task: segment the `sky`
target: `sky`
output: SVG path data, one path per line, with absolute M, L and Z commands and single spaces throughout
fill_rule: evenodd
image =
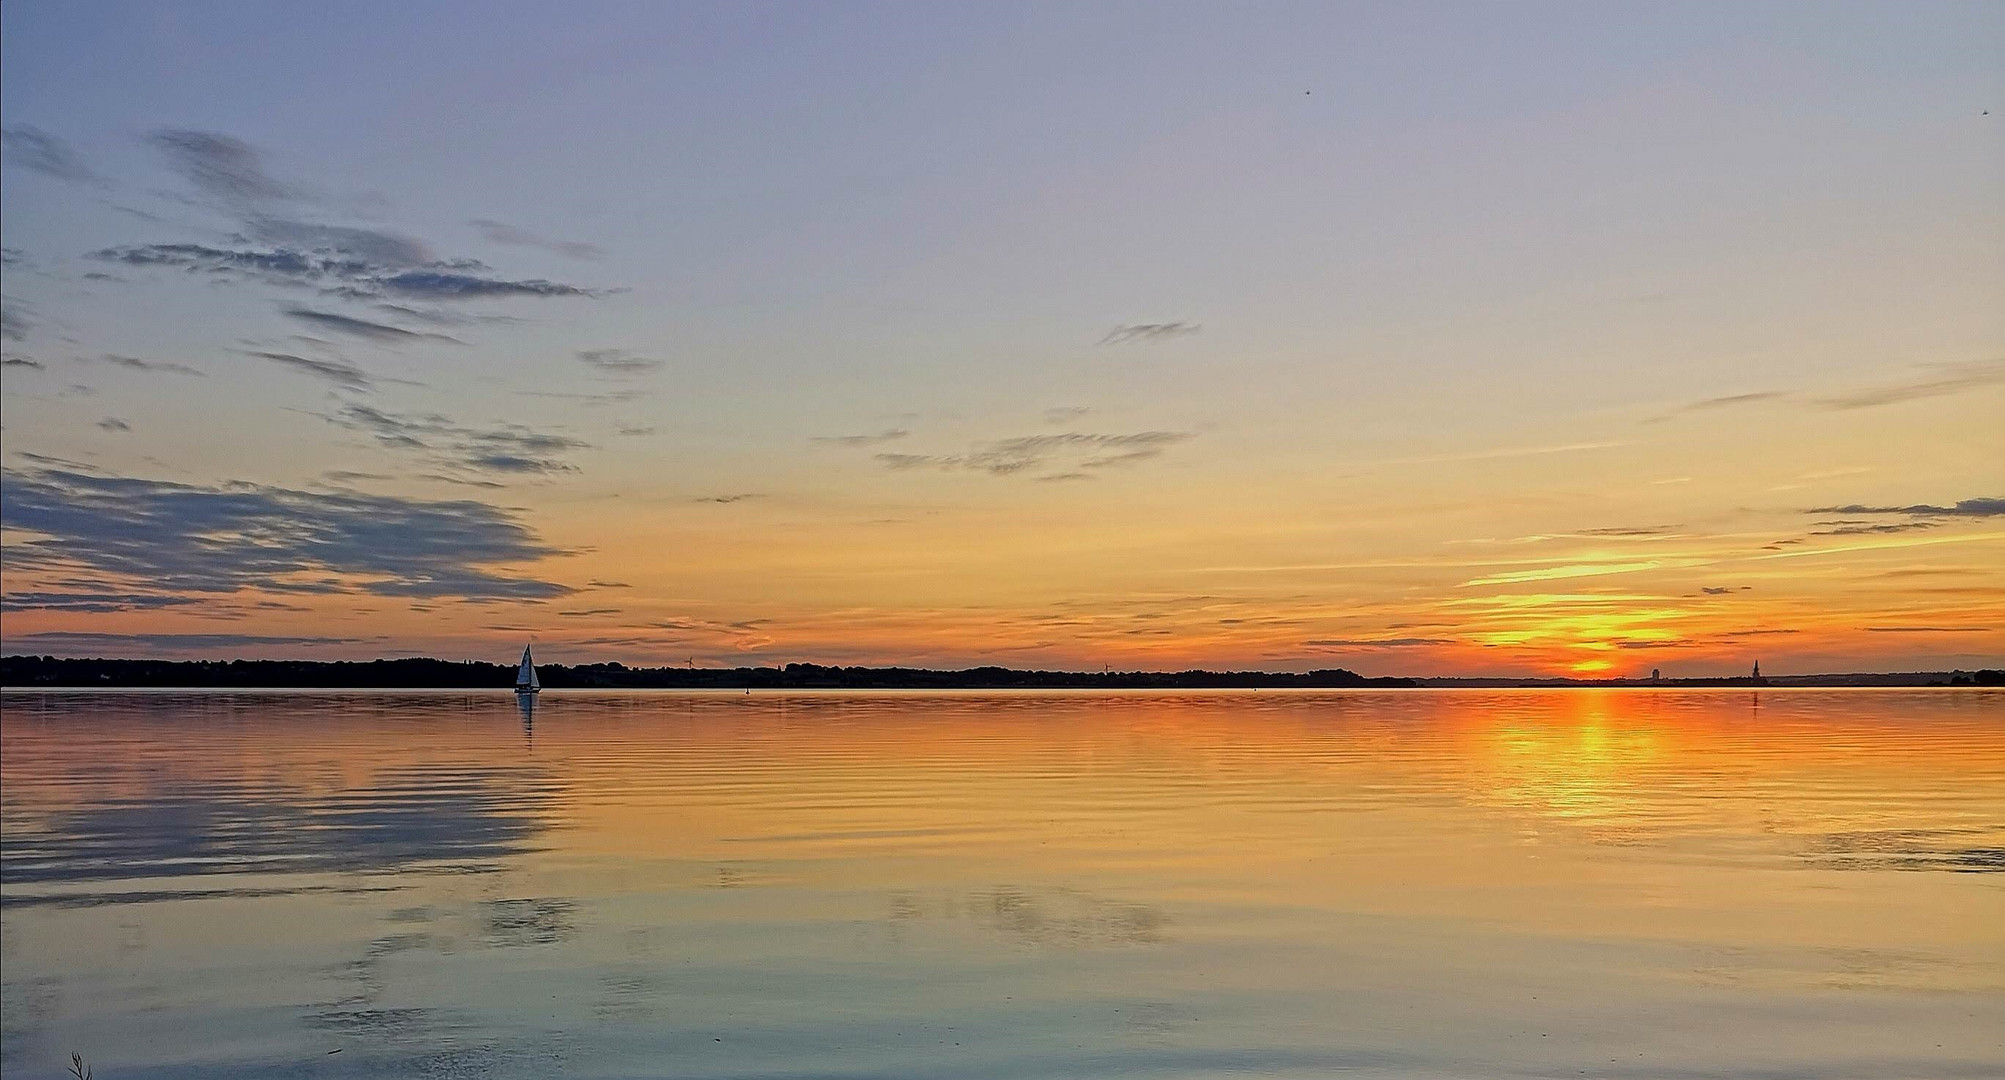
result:
M 1591 4 L 91 4 L 9 0 L 0 12 L 0 232 L 5 248 L 0 420 L 0 638 L 9 654 L 510 660 L 527 639 L 546 662 L 1318 669 L 1417 675 L 1701 675 L 2002 667 L 2005 662 L 2005 14 L 2001 4 Z

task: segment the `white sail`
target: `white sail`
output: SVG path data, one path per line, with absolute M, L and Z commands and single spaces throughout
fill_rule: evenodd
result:
M 519 666 L 516 687 L 519 692 L 536 692 L 540 690 L 540 684 L 537 676 L 529 647 L 526 646 Z

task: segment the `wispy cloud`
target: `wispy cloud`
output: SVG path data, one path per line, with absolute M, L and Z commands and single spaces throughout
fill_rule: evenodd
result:
M 1963 500 L 1950 505 L 1913 504 L 1902 506 L 1872 506 L 1856 504 L 1808 509 L 1804 513 L 1819 515 L 1904 515 L 1920 517 L 1964 517 L 1975 518 L 2005 516 L 2005 497 L 1981 497 Z
M 1175 338 L 1197 334 L 1202 328 L 1200 324 L 1178 321 L 1159 323 L 1123 324 L 1111 329 L 1099 342 L 1100 346 L 1133 343 L 1157 343 Z
M 2005 359 L 1987 360 L 1929 365 L 1916 375 L 1856 390 L 1822 394 L 1777 390 L 1743 393 L 1700 400 L 1681 407 L 1668 416 L 1656 416 L 1651 422 L 1662 421 L 1679 414 L 1774 402 L 1841 411 L 1878 407 L 1931 397 L 1951 395 L 2005 383 Z
M 1972 519 L 2005 516 L 2005 498 L 1990 497 L 1967 499 L 1951 505 L 1914 504 L 1903 506 L 1853 504 L 1812 508 L 1804 513 L 1816 515 L 1840 515 L 1835 518 L 1814 523 L 1814 536 L 1842 536 L 1888 534 L 1935 529 L 1959 519 Z M 1897 518 L 1905 520 L 1873 520 L 1876 518 Z
M 1595 442 L 1580 442 L 1529 447 L 1511 447 L 1384 459 L 1369 464 L 1390 465 L 1448 463 L 1506 459 L 1588 451 L 1621 447 L 1630 444 L 1625 441 L 1599 441 Z
M 450 264 L 446 267 L 411 271 L 376 278 L 372 284 L 384 292 L 423 299 L 444 300 L 527 297 L 532 298 L 596 296 L 598 292 L 580 287 L 541 279 L 513 281 L 487 276 L 485 265 L 468 260 Z
M 166 157 L 170 166 L 203 193 L 228 202 L 246 204 L 291 200 L 299 196 L 299 190 L 275 179 L 265 169 L 261 153 L 242 140 L 218 133 L 183 129 L 160 129 L 149 135 L 149 142 Z
M 421 268 L 441 265 L 428 245 L 414 238 L 378 229 L 320 224 L 294 220 L 265 217 L 251 220 L 251 238 L 258 242 L 291 249 L 328 252 L 388 268 Z
M 695 497 L 691 501 L 696 503 L 719 504 L 729 504 L 765 498 L 761 493 L 730 493 L 728 494 L 712 495 Z
M 1606 527 L 1579 530 L 1570 535 L 1581 537 L 1617 539 L 1649 539 L 1660 538 L 1675 533 L 1679 526 L 1672 525 L 1641 527 Z
M 105 417 L 96 423 L 97 427 L 108 432 L 119 433 L 126 433 L 132 430 L 129 423 L 122 419 L 114 417 Z
M 1663 561 L 1651 560 L 1639 562 L 1574 564 L 1500 573 L 1476 578 L 1462 583 L 1462 587 L 1469 587 L 1633 573 L 1661 568 L 1669 564 Z
M 465 344 L 459 340 L 443 334 L 416 332 L 386 324 L 374 322 L 334 313 L 299 307 L 288 307 L 282 311 L 288 317 L 322 329 L 360 338 L 381 344 L 399 345 L 427 341 L 439 341 L 454 344 Z
M 0 144 L 4 144 L 6 161 L 70 183 L 93 186 L 104 186 L 109 182 L 88 166 L 82 157 L 62 139 L 31 125 L 19 125 L 0 129 Z
M 523 321 L 517 317 L 490 313 L 472 313 L 461 311 L 453 311 L 432 307 L 419 308 L 405 304 L 387 303 L 375 304 L 375 309 L 393 318 L 439 326 L 463 326 L 475 324 L 515 324 Z
M 1792 397 L 1788 391 L 1758 391 L 1703 399 L 1678 408 L 1669 414 L 1652 417 L 1645 423 L 1660 423 L 1681 414 L 1711 411 L 1759 404 L 1764 402 L 1785 401 Z
M 96 362 L 104 363 L 131 370 L 146 372 L 167 373 L 198 377 L 203 377 L 205 373 L 188 365 L 172 362 L 149 361 L 134 357 L 114 354 L 104 354 L 95 358 Z
M 652 373 L 664 367 L 664 361 L 639 356 L 627 350 L 615 348 L 603 348 L 577 351 L 576 355 L 579 360 L 604 372 L 622 375 L 635 375 Z
M 1836 536 L 1888 534 L 1937 528 L 1938 523 L 1933 521 L 1884 522 L 1880 523 L 1861 521 L 1839 520 L 1815 523 L 1820 526 L 1826 526 L 1810 533 L 1817 536 Z
M 303 186 L 278 179 L 265 166 L 263 153 L 242 140 L 221 133 L 184 129 L 163 129 L 152 132 L 147 141 L 195 189 L 199 201 L 240 220 L 253 241 L 334 253 L 386 266 L 413 267 L 434 263 L 436 257 L 427 245 L 413 238 L 375 228 L 338 225 L 302 220 L 295 215 L 327 201 Z
M 141 268 L 167 268 L 222 279 L 248 279 L 282 287 L 321 287 L 322 292 L 357 301 L 395 297 L 417 301 L 464 301 L 518 297 L 593 297 L 593 290 L 540 279 L 513 281 L 492 276 L 486 263 L 464 258 L 415 266 L 391 264 L 343 252 L 286 246 L 263 248 L 221 248 L 207 244 L 136 244 L 93 250 L 87 258 Z
M 1685 411 L 1704 411 L 1721 408 L 1759 403 L 1787 397 L 1787 393 L 1782 391 L 1760 391 L 1710 398 L 1693 403 L 1685 407 Z
M 244 355 L 264 360 L 329 382 L 341 388 L 359 391 L 372 391 L 375 383 L 363 370 L 346 362 L 309 358 L 287 353 L 250 351 Z
M 1906 537 L 1883 540 L 1863 540 L 1851 543 L 1819 547 L 1806 547 L 1787 550 L 1775 550 L 1768 554 L 1750 556 L 1750 559 L 1762 561 L 1833 556 L 1858 551 L 1891 550 L 1973 543 L 1987 543 L 2005 538 L 2005 532 L 1966 532 L 1910 538 Z M 1765 545 L 1769 549 L 1778 549 L 1785 545 L 1802 544 L 1801 537 Z
M 1894 404 L 1917 399 L 1961 393 L 1965 391 L 2005 383 L 2005 359 L 1935 365 L 1925 375 L 1852 392 L 1816 398 L 1815 403 L 1825 408 L 1836 410 L 1849 410 Z
M 599 246 L 587 242 L 552 239 L 502 222 L 486 219 L 475 219 L 471 223 L 491 243 L 529 247 L 547 250 L 576 259 L 597 260 L 605 254 Z
M 1161 455 L 1169 447 L 1195 437 L 1192 432 L 1146 431 L 1126 434 L 1098 434 L 1070 433 L 1021 436 L 984 443 L 969 453 L 945 455 L 878 453 L 873 458 L 892 470 L 935 469 L 950 471 L 975 471 L 1004 477 L 1041 467 L 1057 457 L 1077 461 L 1079 469 L 1095 469 L 1134 463 Z
M 227 593 L 249 588 L 278 592 L 345 592 L 386 596 L 521 600 L 561 596 L 573 591 L 566 586 L 503 572 L 496 567 L 538 562 L 563 553 L 543 542 L 508 510 L 474 501 L 431 501 L 353 492 L 309 492 L 249 483 L 203 486 L 44 468 L 6 471 L 0 491 L 0 514 L 21 539 L 8 547 L 10 572 L 79 567 L 154 591 L 182 594 Z
M 434 473 L 415 474 L 415 479 L 460 486 L 491 490 L 504 489 L 507 485 L 496 481 Z
M 575 467 L 561 460 L 555 455 L 590 447 L 589 443 L 572 437 L 535 431 L 519 424 L 504 424 L 489 428 L 466 427 L 440 414 L 399 414 L 360 404 L 348 404 L 334 414 L 323 417 L 333 423 L 370 434 L 382 446 L 421 452 L 441 464 L 480 473 L 543 474 L 575 471 Z
M 19 341 L 26 340 L 34 325 L 17 304 L 0 301 L 0 339 Z
M 909 429 L 895 428 L 873 433 L 853 434 L 830 436 L 811 436 L 810 441 L 818 443 L 851 447 L 867 447 L 906 438 L 910 435 Z
M 394 297 L 422 301 L 596 296 L 598 291 L 543 279 L 511 280 L 494 276 L 485 264 L 472 260 L 453 260 L 409 268 L 335 252 L 280 246 L 264 248 L 223 248 L 191 243 L 165 243 L 105 248 L 88 254 L 92 259 L 139 268 L 170 268 L 217 277 L 249 279 L 287 287 L 318 286 L 332 295 L 358 300 Z
M 1865 627 L 1866 631 L 1874 633 L 1897 633 L 1901 634 L 1938 633 L 1990 633 L 1992 628 L 1985 626 L 1871 626 Z
M 577 401 L 589 407 L 601 407 L 635 401 L 645 395 L 639 388 L 628 386 L 601 392 L 589 393 L 537 390 L 518 390 L 514 392 L 520 396 L 549 399 Z
M 25 451 L 14 451 L 15 456 L 38 465 L 53 467 L 59 469 L 95 473 L 104 471 L 98 466 L 57 456 Z

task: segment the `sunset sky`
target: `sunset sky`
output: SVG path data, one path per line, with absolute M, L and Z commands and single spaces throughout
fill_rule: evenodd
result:
M 4 649 L 63 655 L 358 658 L 417 654 L 508 661 L 530 636 L 548 662 L 1286 669 L 1422 675 L 1804 672 L 2005 666 L 2005 4 L 1622 5 L 96 4 L 9 0 L 0 11 L 0 119 L 4 119 Z

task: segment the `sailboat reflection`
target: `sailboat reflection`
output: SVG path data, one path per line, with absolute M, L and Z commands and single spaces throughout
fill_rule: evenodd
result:
M 521 718 L 525 751 L 533 753 L 534 743 L 534 718 L 537 698 L 533 695 L 519 694 L 515 697 Z

